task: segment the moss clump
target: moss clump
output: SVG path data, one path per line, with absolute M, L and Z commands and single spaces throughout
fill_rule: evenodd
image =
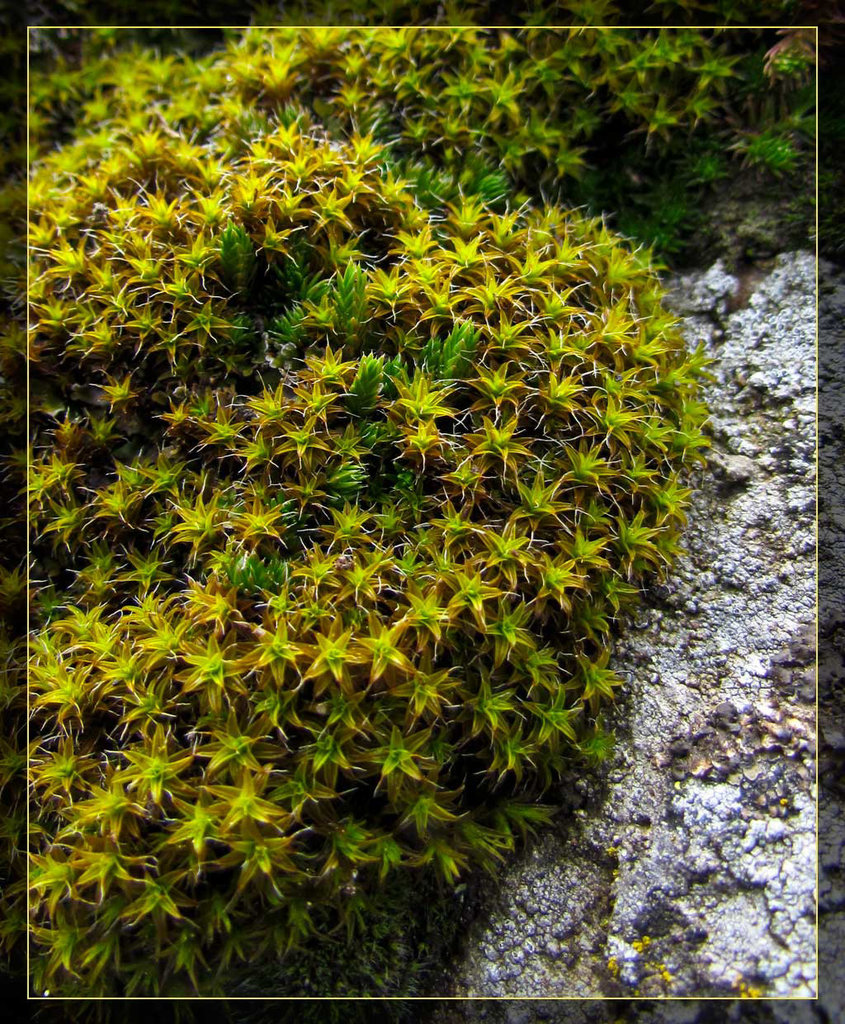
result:
M 703 357 L 685 351 L 646 250 L 632 251 L 599 220 L 551 206 L 494 211 L 476 195 L 429 211 L 380 143 L 353 126 L 330 133 L 295 102 L 297 84 L 281 59 L 266 64 L 247 44 L 231 58 L 143 67 L 140 80 L 156 79 L 156 105 L 128 71 L 88 114 L 88 131 L 38 161 L 31 184 L 33 451 L 29 475 L 36 619 L 31 668 L 33 989 L 65 995 L 150 995 L 207 992 L 237 960 L 289 950 L 317 931 L 355 930 L 380 885 L 413 870 L 452 884 L 473 866 L 493 867 L 526 831 L 549 815 L 535 798 L 565 770 L 606 749 L 599 713 L 621 682 L 607 669 L 612 625 L 637 600 L 641 580 L 671 564 L 688 502 L 681 476 L 700 456 L 704 410 L 696 398 Z M 312 68 L 328 70 L 318 47 L 341 44 L 316 33 L 307 52 Z
M 424 28 L 254 30 L 230 35 L 226 52 L 192 60 L 113 52 L 114 29 L 87 33 L 75 45 L 94 56 L 77 69 L 73 60 L 58 65 L 49 76 L 33 75 L 31 134 L 37 145 L 70 136 L 74 122 L 93 126 L 145 103 L 159 105 L 185 136 L 202 137 L 227 116 L 226 104 L 244 104 L 242 132 L 259 133 L 289 100 L 304 108 L 336 137 L 367 131 L 386 147 L 385 158 L 397 174 L 407 179 L 418 199 L 432 210 L 474 194 L 501 210 L 506 195 L 514 206 L 549 198 L 599 214 L 610 211 L 623 232 L 656 247 L 662 258 L 680 259 L 706 223 L 701 210 L 741 165 L 759 172 L 762 188 L 790 197 L 803 186 L 813 158 L 813 34 L 798 28 L 781 37 L 773 30 L 714 31 L 695 28 L 654 29 L 576 28 L 501 30 L 468 28 L 450 31 Z M 169 46 L 196 47 L 198 33 L 175 35 Z M 592 10 L 592 25 L 615 21 L 604 8 Z M 802 224 L 806 236 L 813 218 L 809 213 Z M 45 47 L 55 41 L 44 31 Z M 156 40 L 166 49 L 166 33 Z

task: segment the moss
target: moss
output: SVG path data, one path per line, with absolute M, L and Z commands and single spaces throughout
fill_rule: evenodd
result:
M 617 227 L 671 259 L 682 258 L 704 224 L 700 211 L 720 182 L 746 164 L 761 173 L 763 190 L 786 201 L 795 194 L 793 177 L 808 174 L 813 135 L 812 50 L 799 29 L 782 38 L 770 30 L 717 33 L 691 28 L 655 30 L 529 30 L 513 33 L 468 28 L 452 35 L 449 47 L 441 50 L 438 31 L 352 29 L 322 36 L 302 32 L 303 45 L 292 50 L 281 35 L 255 29 L 227 56 L 241 97 L 255 99 L 258 111 L 246 119 L 257 125 L 265 111 L 289 92 L 334 134 L 359 129 L 390 145 L 385 159 L 427 205 L 440 208 L 464 195 L 478 195 L 487 202 L 501 201 L 509 189 L 514 202 L 554 197 L 566 205 L 585 205 L 592 214 L 618 216 Z M 111 56 L 115 31 L 101 30 L 67 42 L 64 49 L 74 56 L 45 79 L 34 74 L 32 135 L 46 144 L 71 130 L 73 122 L 113 109 L 111 81 L 124 81 L 126 63 Z M 186 65 L 163 56 L 134 88 L 145 88 L 151 102 L 156 102 L 156 75 L 184 75 Z M 163 52 L 198 49 L 197 34 L 184 31 L 157 39 Z M 213 113 L 193 111 L 190 93 L 183 96 L 182 130 L 201 130 Z M 276 84 L 261 87 L 260 81 L 280 59 L 288 69 Z M 306 67 L 315 53 L 324 72 L 313 80 Z M 80 46 L 87 58 L 83 69 L 72 71 Z M 56 44 L 50 32 L 43 32 L 45 50 Z M 208 33 L 207 47 L 219 34 Z
M 250 37 L 222 57 L 112 66 L 122 91 L 87 101 L 88 133 L 43 157 L 30 187 L 36 274 L 30 296 L 37 323 L 31 346 L 36 436 L 29 481 L 36 573 L 65 593 L 65 608 L 45 602 L 31 666 L 39 836 L 33 858 L 35 989 L 127 995 L 208 990 L 211 961 L 221 986 L 239 958 L 297 946 L 314 934 L 375 935 L 368 901 L 397 873 L 437 874 L 448 885 L 476 864 L 492 868 L 546 810 L 532 802 L 569 764 L 599 760 L 608 748 L 597 714 L 619 683 L 607 667 L 612 621 L 636 601 L 638 580 L 672 562 L 687 500 L 679 475 L 698 458 L 704 409 L 694 400 L 703 358 L 685 353 L 644 251 L 630 252 L 600 222 L 553 207 L 499 214 L 474 198 L 429 213 L 386 165 L 383 145 L 349 126 L 335 140 L 293 99 L 296 79 L 277 54 L 268 66 L 261 40 Z M 340 36 L 306 36 L 308 62 L 335 61 Z M 374 963 L 369 976 L 382 990 L 390 985 Z M 202 86 L 186 98 L 181 86 L 192 78 Z
M 692 62 L 707 60 L 713 41 L 702 35 L 454 33 L 442 61 L 441 35 L 366 32 L 232 35 L 224 51 L 205 54 L 202 37 L 178 37 L 189 55 L 113 49 L 102 32 L 33 77 L 33 137 L 39 154 L 31 189 L 35 329 L 31 345 L 34 442 L 28 496 L 36 534 L 33 575 L 40 583 L 33 648 L 33 944 L 36 992 L 115 995 L 232 992 L 246 959 L 267 961 L 255 976 L 295 994 L 330 987 L 334 994 L 414 992 L 431 980 L 454 884 L 480 865 L 491 870 L 549 811 L 536 802 L 564 770 L 589 771 L 611 748 L 600 714 L 620 683 L 606 667 L 612 635 L 646 578 L 671 566 L 688 502 L 682 478 L 700 456 L 702 353 L 688 354 L 664 309 L 650 251 L 630 248 L 599 219 L 561 207 L 589 156 L 602 162 L 607 131 L 622 124 L 671 161 L 677 124 L 695 136 L 695 111 L 682 105 L 690 73 L 672 68 L 680 45 Z M 634 64 L 648 51 L 658 64 L 651 81 L 628 69 L 641 107 L 613 112 L 625 81 L 594 82 L 619 65 L 620 47 Z M 5 946 L 20 949 L 23 894 L 20 881 L 4 891 Z M 8 637 L 8 701 L 22 730 L 19 629 Z M 703 142 L 683 173 L 710 187 L 724 169 Z M 21 373 L 23 336 L 11 319 L 2 352 L 7 383 Z M 21 573 L 7 563 L 0 594 L 20 619 Z M 7 820 L 5 854 L 22 848 L 21 788 Z M 6 760 L 7 796 L 20 781 L 20 741 Z M 20 430 L 24 412 L 7 385 L 3 415 Z M 664 203 L 664 250 L 684 217 Z M 561 134 L 560 86 L 580 112 Z M 433 894 L 425 914 L 402 928 L 418 892 Z M 27 457 L 13 440 L 6 464 L 19 475 Z M 405 116 L 395 118 L 396 88 L 407 90 Z M 714 67 L 729 74 L 733 55 L 720 49 Z

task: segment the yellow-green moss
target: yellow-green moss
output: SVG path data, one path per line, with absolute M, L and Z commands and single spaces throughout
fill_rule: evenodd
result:
M 357 927 L 371 893 L 396 872 L 432 871 L 449 884 L 478 864 L 492 869 L 524 832 L 549 815 L 535 800 L 567 768 L 607 753 L 599 712 L 621 683 L 607 667 L 614 622 L 635 604 L 642 581 L 672 563 L 689 500 L 681 477 L 700 456 L 704 410 L 696 398 L 703 357 L 685 350 L 646 249 L 632 251 L 599 220 L 551 206 L 494 211 L 476 194 L 430 210 L 363 125 L 322 125 L 295 102 L 304 66 L 297 49 L 269 60 L 260 40 L 249 37 L 222 59 L 113 64 L 110 86 L 88 104 L 84 131 L 37 162 L 30 187 L 33 449 L 29 475 L 36 621 L 30 669 L 33 815 L 31 879 L 34 990 L 66 994 L 176 994 L 209 986 L 209 970 L 296 946 L 316 929 Z M 336 50 L 370 60 L 366 42 L 315 33 L 304 44 L 308 67 L 329 70 Z

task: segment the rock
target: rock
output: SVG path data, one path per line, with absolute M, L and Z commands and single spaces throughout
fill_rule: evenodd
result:
M 777 256 L 769 270 L 752 279 L 747 301 L 736 300 L 738 281 L 721 265 L 668 282 L 675 310 L 684 315 L 689 344 L 703 340 L 714 361 L 707 399 L 712 409 L 713 460 L 697 480 L 681 557 L 664 586 L 652 588 L 611 663 L 629 683 L 607 720 L 616 733 L 616 761 L 600 775 L 601 784 L 586 787 L 578 817 L 559 816 L 555 831 L 540 836 L 533 850 L 508 862 L 494 894 L 470 926 L 461 958 L 450 969 L 450 991 L 458 997 L 558 997 L 739 995 L 742 985 L 775 997 L 813 997 L 816 989 L 814 924 L 815 846 L 814 766 L 809 746 L 798 742 L 813 732 L 812 711 L 791 675 L 811 664 L 815 605 L 814 489 L 815 263 L 810 253 Z M 484 952 L 504 921 L 512 923 L 514 943 L 524 954 L 518 965 L 497 953 L 495 981 Z M 670 1020 L 657 1008 L 647 1020 Z M 469 1002 L 460 1019 L 475 1019 Z M 845 626 L 844 600 L 835 609 Z
M 840 754 L 845 753 L 845 732 L 834 727 L 823 729 L 824 742 L 835 752 Z
M 753 460 L 743 455 L 728 455 L 723 456 L 721 462 L 726 481 L 743 484 L 749 482 L 757 473 L 757 468 Z
M 739 279 L 726 271 L 724 264 L 720 259 L 706 272 L 686 275 L 670 283 L 668 291 L 667 301 L 677 313 L 687 315 L 704 313 L 709 316 L 727 313 L 731 298 L 739 289 Z

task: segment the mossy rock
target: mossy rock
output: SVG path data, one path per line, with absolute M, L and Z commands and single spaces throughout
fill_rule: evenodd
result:
M 729 269 L 766 260 L 780 253 L 809 247 L 814 230 L 815 213 L 813 171 L 808 166 L 801 175 L 790 177 L 790 185 L 784 188 L 785 182 L 767 180 L 757 171 L 747 170 L 725 183 L 701 208 L 697 235 L 684 255 L 684 263 L 693 266 L 703 266 L 721 258 Z

